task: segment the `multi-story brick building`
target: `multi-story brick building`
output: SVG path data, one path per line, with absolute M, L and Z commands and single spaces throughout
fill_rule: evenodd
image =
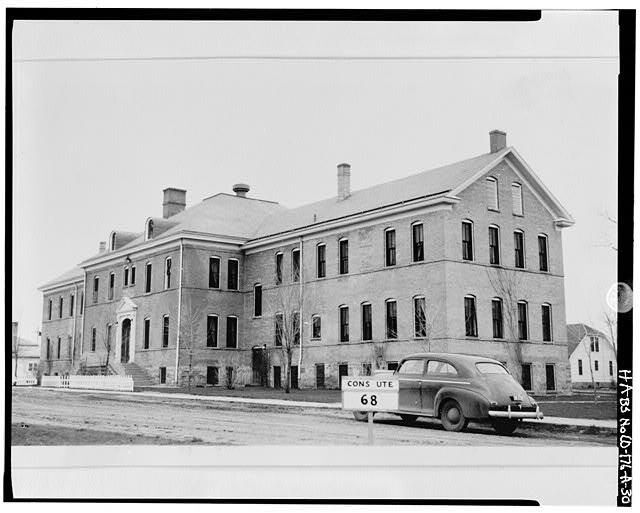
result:
M 350 191 L 350 165 L 338 165 L 338 196 L 290 210 L 272 202 L 247 197 L 248 185 L 236 184 L 233 194 L 219 193 L 186 210 L 186 191 L 165 189 L 162 218 L 148 218 L 140 233 L 113 231 L 99 253 L 44 287 L 42 369 L 59 372 L 105 364 L 108 346 L 113 372 L 146 371 L 157 383 L 183 382 L 189 366 L 205 383 L 260 383 L 279 387 L 284 376 L 281 343 L 282 312 L 291 306 L 292 290 L 296 299 L 294 323 L 299 329 L 293 351 L 291 383 L 295 387 L 338 387 L 340 374 L 368 374 L 373 367 L 393 367 L 405 354 L 426 350 L 488 355 L 504 362 L 526 387 L 538 393 L 568 390 L 570 382 L 565 317 L 561 229 L 572 225 L 574 221 L 514 149 L 506 146 L 506 134 L 494 130 L 490 135 L 490 153 L 359 191 Z M 74 296 L 79 308 L 71 308 L 70 295 Z

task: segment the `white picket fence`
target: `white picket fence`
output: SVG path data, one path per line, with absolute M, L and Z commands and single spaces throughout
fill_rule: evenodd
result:
M 112 375 L 104 376 L 66 375 L 64 376 L 42 376 L 41 381 L 41 386 L 46 387 L 81 389 L 103 390 L 124 391 L 133 391 L 134 382 L 131 376 Z
M 13 379 L 13 384 L 16 386 L 32 386 L 37 385 L 37 378 L 34 376 L 17 376 L 19 377 Z

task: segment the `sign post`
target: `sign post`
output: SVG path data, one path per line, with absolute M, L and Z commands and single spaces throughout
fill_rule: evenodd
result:
M 373 418 L 374 412 L 396 411 L 398 408 L 398 395 L 399 389 L 398 380 L 392 378 L 360 377 L 355 377 L 343 376 L 341 384 L 342 392 L 342 409 L 367 413 L 368 435 L 369 444 L 374 445 L 373 422 Z

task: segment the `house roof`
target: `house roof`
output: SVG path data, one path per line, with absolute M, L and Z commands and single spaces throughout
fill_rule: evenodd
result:
M 573 353 L 585 336 L 597 336 L 608 342 L 609 340 L 607 336 L 602 332 L 583 323 L 567 324 L 568 350 L 569 357 Z
M 71 282 L 82 281 L 84 278 L 84 271 L 80 266 L 76 266 L 71 269 L 65 272 L 52 280 L 49 281 L 39 287 L 38 290 L 50 289 L 58 285 L 62 285 Z

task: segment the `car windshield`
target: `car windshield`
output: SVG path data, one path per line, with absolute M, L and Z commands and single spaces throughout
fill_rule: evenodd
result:
M 484 362 L 476 363 L 476 367 L 480 373 L 485 374 L 508 374 L 508 371 L 501 365 L 496 363 Z

